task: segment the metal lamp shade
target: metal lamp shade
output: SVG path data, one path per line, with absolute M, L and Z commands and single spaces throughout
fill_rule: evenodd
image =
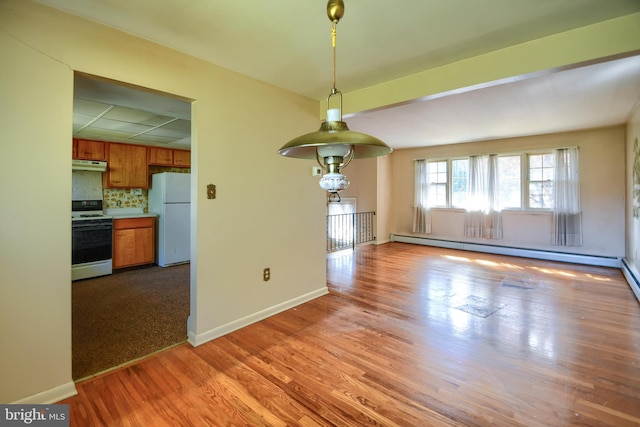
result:
M 282 156 L 305 159 L 317 159 L 316 151 L 318 147 L 329 146 L 339 144 L 352 146 L 354 151 L 353 158 L 366 158 L 382 156 L 391 153 L 392 149 L 379 139 L 363 133 L 349 130 L 346 123 L 342 121 L 326 121 L 321 124 L 319 131 L 306 134 L 293 139 L 279 149 L 278 153 Z

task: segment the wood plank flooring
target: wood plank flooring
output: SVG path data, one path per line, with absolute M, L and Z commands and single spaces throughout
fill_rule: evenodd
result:
M 61 402 L 70 404 L 72 426 L 432 426 L 640 426 L 640 306 L 619 270 L 441 249 L 398 243 L 392 243 L 329 255 L 327 265 L 330 294 L 195 348 L 186 343 L 115 371 L 77 384 L 79 395 Z

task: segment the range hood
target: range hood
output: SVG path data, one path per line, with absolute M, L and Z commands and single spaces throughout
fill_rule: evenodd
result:
M 103 161 L 82 160 L 72 159 L 72 170 L 96 171 L 99 172 L 106 172 L 107 168 L 107 162 Z

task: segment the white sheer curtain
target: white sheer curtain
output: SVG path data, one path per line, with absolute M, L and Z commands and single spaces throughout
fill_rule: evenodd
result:
M 581 210 L 580 203 L 579 168 L 579 157 L 577 148 L 564 148 L 555 150 L 554 179 L 554 205 L 553 220 L 552 243 L 559 246 L 582 246 Z
M 498 164 L 496 154 L 487 156 L 470 156 L 469 161 L 469 168 L 467 198 L 467 205 L 465 215 L 465 224 L 464 233 L 466 237 L 472 237 L 494 239 L 502 239 L 503 235 L 501 212 L 499 207 L 498 178 Z
M 413 221 L 413 233 L 427 234 L 431 233 L 431 215 L 428 204 L 429 182 L 428 163 L 426 159 L 415 160 L 415 173 L 414 196 Z
M 499 197 L 498 163 L 498 156 L 494 154 L 488 156 L 488 170 L 487 185 L 487 204 L 488 202 L 485 224 L 484 237 L 491 239 L 503 239 L 503 232 L 501 212 Z
M 483 233 L 484 211 L 485 206 L 484 197 L 486 185 L 485 181 L 486 175 L 486 159 L 480 156 L 470 156 L 469 161 L 467 196 L 467 202 L 465 216 L 465 237 L 482 237 Z

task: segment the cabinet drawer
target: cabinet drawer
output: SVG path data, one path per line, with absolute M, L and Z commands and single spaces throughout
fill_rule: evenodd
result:
M 129 218 L 117 219 L 114 221 L 113 228 L 116 229 L 125 229 L 140 228 L 153 227 L 155 223 L 155 217 L 145 217 L 143 218 Z

